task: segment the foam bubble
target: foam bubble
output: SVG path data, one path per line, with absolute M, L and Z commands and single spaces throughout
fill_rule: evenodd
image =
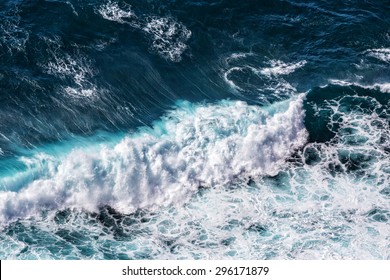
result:
M 181 103 L 179 108 L 154 124 L 152 128 L 143 128 L 137 133 L 127 136 L 119 143 L 112 147 L 106 145 L 82 149 L 74 149 L 68 154 L 53 156 L 31 156 L 25 165 L 38 175 L 18 191 L 4 191 L 0 193 L 0 220 L 4 222 L 20 217 L 25 217 L 46 209 L 78 208 L 96 212 L 99 206 L 109 205 L 120 211 L 127 213 L 140 209 L 154 209 L 173 204 L 186 202 L 200 187 L 219 187 L 248 176 L 275 175 L 290 155 L 305 143 L 307 135 L 303 125 L 303 112 L 302 108 L 303 96 L 264 108 L 250 106 L 243 102 L 225 101 L 215 105 L 195 105 L 188 103 Z

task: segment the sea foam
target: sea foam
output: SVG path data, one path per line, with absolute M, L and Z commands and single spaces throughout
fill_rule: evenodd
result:
M 357 82 L 344 81 L 344 80 L 331 79 L 330 78 L 329 83 L 342 86 L 355 86 L 365 88 L 365 89 L 378 90 L 384 93 L 390 93 L 390 83 L 386 82 L 380 83 L 375 83 L 367 85 Z
M 200 187 L 219 187 L 237 180 L 264 175 L 276 175 L 288 157 L 305 143 L 307 136 L 304 126 L 303 95 L 296 98 L 265 107 L 252 106 L 240 101 L 225 101 L 212 105 L 197 105 L 186 102 L 179 103 L 177 108 L 155 123 L 149 128 L 145 127 L 125 137 L 115 145 L 100 145 L 89 148 L 75 148 L 64 154 L 41 153 L 22 159 L 27 167 L 26 172 L 35 174 L 27 177 L 32 180 L 21 186 L 6 186 L 7 191 L 0 192 L 0 222 L 5 222 L 39 213 L 43 210 L 73 208 L 95 211 L 101 206 L 109 205 L 119 211 L 129 213 L 138 209 L 155 209 L 162 206 L 185 203 Z
M 299 61 L 294 63 L 287 63 L 280 60 L 270 60 L 266 62 L 263 61 L 264 58 L 251 53 L 233 53 L 222 61 L 224 64 L 221 76 L 227 85 L 238 95 L 246 94 L 247 95 L 258 94 L 259 99 L 266 104 L 275 101 L 283 100 L 297 94 L 297 90 L 289 81 L 289 75 L 302 68 L 307 64 L 306 60 Z
M 305 60 L 297 62 L 298 63 L 286 63 L 282 61 L 278 60 L 271 60 L 270 62 L 269 60 L 270 67 L 266 67 L 260 70 L 260 73 L 266 76 L 272 76 L 287 75 L 293 73 L 297 69 L 301 68 L 307 63 Z
M 95 96 L 98 89 L 92 81 L 97 72 L 91 60 L 85 55 L 84 55 L 78 50 L 71 54 L 61 51 L 63 47 L 63 43 L 60 37 L 54 36 L 53 38 L 43 37 L 41 38 L 46 44 L 48 53 L 50 58 L 48 62 L 39 64 L 44 71 L 49 74 L 59 78 L 63 81 L 68 81 L 72 85 L 63 87 L 63 91 L 69 96 L 79 98 L 90 98 Z
M 378 59 L 384 62 L 390 63 L 390 48 L 379 48 L 377 49 L 371 49 L 366 51 L 366 53 L 367 55 Z
M 147 15 L 137 16 L 130 5 L 119 6 L 117 2 L 108 1 L 107 3 L 100 6 L 97 11 L 104 19 L 117 22 L 121 24 L 126 24 L 137 30 L 142 31 L 151 42 L 150 49 L 158 54 L 165 59 L 173 62 L 177 62 L 181 61 L 183 52 L 188 48 L 186 43 L 192 35 L 191 31 L 184 25 L 171 17 L 163 17 L 152 15 Z

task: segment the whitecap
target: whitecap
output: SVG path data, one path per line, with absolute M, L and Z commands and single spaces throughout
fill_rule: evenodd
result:
M 143 29 L 146 33 L 150 34 L 153 41 L 152 45 L 152 49 L 159 53 L 163 57 L 174 62 L 180 62 L 182 53 L 189 47 L 185 43 L 191 36 L 191 31 L 182 24 L 178 22 L 171 18 L 165 17 L 156 17 L 155 16 L 147 18 L 146 23 Z
M 115 21 L 122 24 L 127 24 L 136 29 L 144 32 L 148 38 L 152 41 L 150 49 L 157 53 L 163 58 L 173 62 L 180 62 L 182 58 L 182 55 L 188 47 L 186 43 L 192 35 L 191 31 L 184 25 L 171 17 L 161 17 L 153 15 L 147 15 L 138 17 L 132 10 L 130 5 L 125 4 L 121 6 L 116 2 L 109 1 L 105 4 L 100 6 L 97 11 L 103 18 L 111 21 Z
M 366 53 L 367 55 L 375 58 L 384 62 L 390 63 L 390 48 L 379 48 L 377 49 L 370 49 L 366 51 Z
M 101 5 L 98 9 L 98 11 L 103 18 L 107 20 L 114 21 L 121 23 L 126 23 L 125 19 L 127 19 L 135 17 L 135 15 L 133 11 L 132 10 L 130 5 L 126 4 L 122 7 L 119 7 L 118 3 L 116 2 L 109 1 L 105 4 Z
M 63 87 L 63 91 L 67 94 L 74 97 L 91 97 L 95 96 L 98 89 L 96 85 L 92 81 L 97 72 L 93 66 L 93 62 L 77 50 L 73 55 L 62 51 L 62 43 L 61 38 L 57 37 L 50 38 L 44 37 L 43 39 L 48 46 L 48 50 L 50 57 L 47 63 L 41 63 L 40 66 L 49 74 L 71 83 L 73 85 L 65 86 Z
M 267 96 L 279 100 L 288 97 L 297 92 L 296 88 L 283 77 L 292 73 L 306 64 L 305 60 L 294 63 L 285 63 L 279 60 L 271 60 L 266 63 L 271 65 L 271 67 L 257 67 L 252 65 L 254 60 L 256 63 L 256 58 L 254 54 L 250 53 L 234 53 L 224 60 L 226 69 L 222 75 L 224 81 L 236 92 L 260 92 L 259 99 L 268 99 L 264 95 L 265 92 Z M 253 61 L 247 61 L 243 60 L 249 56 L 253 57 Z M 247 82 L 251 80 L 251 84 Z
M 0 196 L 0 222 L 6 222 L 17 218 L 36 214 L 45 209 L 75 208 L 96 211 L 100 206 L 109 205 L 119 211 L 127 213 L 140 209 L 157 209 L 163 206 L 185 203 L 197 191 L 200 186 L 217 188 L 243 178 L 277 174 L 289 156 L 306 142 L 307 133 L 303 123 L 303 95 L 297 98 L 262 108 L 237 101 L 225 101 L 212 105 L 197 105 L 186 102 L 180 103 L 178 108 L 168 114 L 150 128 L 143 128 L 137 133 L 129 135 L 115 145 L 103 145 L 80 149 L 75 148 L 70 152 L 60 155 L 40 154 L 23 159 L 28 172 L 35 176 L 23 176 L 34 179 L 23 186 L 9 186 L 5 189 L 21 189 L 17 191 L 1 191 Z M 10 180 L 6 182 L 20 182 Z
M 255 55 L 254 54 L 250 52 L 239 52 L 237 53 L 233 53 L 228 57 L 226 59 L 226 63 L 230 63 L 229 62 L 234 60 L 238 60 L 251 56 Z
M 223 73 L 223 77 L 224 81 L 234 90 L 239 91 L 243 90 L 238 86 L 237 86 L 233 80 L 228 77 L 234 72 L 237 71 L 242 71 L 243 68 L 241 67 L 232 67 Z
M 298 63 L 286 63 L 282 61 L 278 60 L 271 60 L 269 61 L 270 67 L 266 67 L 261 69 L 260 72 L 262 75 L 269 76 L 273 76 L 288 75 L 292 73 L 297 69 L 301 68 L 307 63 L 305 60 L 297 62 Z
M 337 85 L 346 86 L 354 86 L 361 87 L 367 89 L 378 90 L 384 93 L 390 93 L 390 83 L 384 82 L 382 83 L 364 84 L 356 82 L 352 82 L 343 80 L 334 79 L 330 79 L 329 82 L 329 83 Z

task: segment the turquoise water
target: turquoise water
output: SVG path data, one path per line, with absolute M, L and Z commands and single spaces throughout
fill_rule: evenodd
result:
M 234 1 L 21 1 L 3 1 L 0 5 L 0 201 L 0 259 L 390 259 L 390 249 L 390 160 L 389 111 L 390 15 L 387 1 L 366 2 L 360 1 L 248 1 L 241 3 Z

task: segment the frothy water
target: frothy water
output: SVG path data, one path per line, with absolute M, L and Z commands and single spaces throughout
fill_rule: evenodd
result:
M 353 82 L 341 80 L 330 79 L 329 82 L 332 84 L 344 86 L 356 86 L 368 89 L 377 90 L 378 90 L 385 93 L 390 93 L 390 83 L 385 82 L 383 83 L 365 84 L 364 84 L 357 82 Z
M 183 52 L 189 47 L 185 44 L 191 36 L 191 31 L 182 24 L 171 17 L 161 17 L 153 15 L 138 17 L 136 15 L 132 10 L 130 5 L 125 4 L 123 7 L 119 7 L 118 3 L 109 1 L 98 9 L 103 18 L 111 21 L 115 21 L 122 24 L 127 24 L 136 29 L 142 30 L 152 42 L 150 48 L 164 58 L 173 62 L 181 62 Z
M 187 45 L 184 43 L 191 37 L 191 32 L 183 25 L 169 18 L 150 17 L 147 21 L 146 26 L 142 29 L 152 36 L 153 42 L 152 49 L 154 50 L 162 56 L 174 62 L 180 62 L 182 53 L 187 49 Z
M 388 48 L 381 48 L 379 49 L 373 49 L 369 50 L 366 52 L 368 56 L 370 56 L 376 58 L 385 62 L 390 63 L 390 49 Z
M 183 203 L 201 187 L 220 187 L 236 180 L 263 175 L 276 175 L 287 158 L 306 141 L 306 132 L 303 126 L 302 95 L 297 100 L 273 105 L 268 108 L 263 109 L 240 102 L 223 102 L 217 105 L 195 105 L 184 103 L 149 129 L 145 128 L 133 135 L 127 137 L 113 147 L 102 146 L 85 150 L 76 148 L 66 155 L 49 155 L 41 152 L 27 159 L 21 158 L 26 167 L 27 178 L 34 178 L 31 182 L 22 181 L 25 186 L 21 188 L 17 184 L 20 180 L 3 179 L 3 188 L 8 192 L 2 192 L 0 198 L 1 219 L 3 223 L 16 218 L 29 216 L 47 209 L 77 208 L 95 211 L 101 206 L 108 205 L 120 211 L 127 213 L 140 209 L 153 209 L 179 202 Z
M 84 56 L 78 52 L 73 55 L 61 52 L 62 44 L 61 39 L 57 37 L 52 39 L 48 38 L 42 38 L 48 44 L 48 51 L 52 57 L 48 63 L 41 66 L 48 74 L 53 75 L 63 80 L 69 80 L 74 86 L 66 86 L 63 90 L 69 95 L 73 97 L 84 97 L 91 98 L 96 94 L 97 88 L 90 80 L 96 75 L 96 71 L 91 62 Z
M 127 23 L 126 19 L 135 18 L 135 13 L 131 10 L 131 6 L 126 4 L 121 9 L 118 4 L 119 3 L 108 1 L 107 3 L 101 6 L 100 7 L 98 11 L 104 19 L 110 20 L 111 21 L 115 21 L 121 23 Z
M 260 73 L 266 76 L 274 76 L 287 75 L 293 73 L 296 69 L 301 68 L 307 63 L 306 61 L 302 61 L 295 63 L 291 63 L 289 64 L 279 60 L 272 60 L 269 62 L 270 66 L 271 67 L 267 67 L 260 70 Z
M 291 96 L 297 93 L 297 89 L 288 81 L 288 76 L 296 71 L 304 67 L 307 62 L 305 60 L 294 63 L 286 63 L 280 60 L 270 60 L 265 63 L 259 62 L 260 65 L 254 65 L 253 62 L 257 60 L 254 54 L 248 53 L 234 53 L 224 60 L 225 67 L 228 68 L 222 75 L 225 82 L 235 92 L 240 95 L 248 95 L 257 94 L 259 99 L 263 102 L 267 103 L 271 100 L 282 100 Z
M 58 0 L 53 1 L 20 0 L 0 2 L 0 138 L 0 259 L 390 259 L 390 197 L 389 48 L 389 1 L 313 1 L 309 3 L 290 1 L 226 1 Z

